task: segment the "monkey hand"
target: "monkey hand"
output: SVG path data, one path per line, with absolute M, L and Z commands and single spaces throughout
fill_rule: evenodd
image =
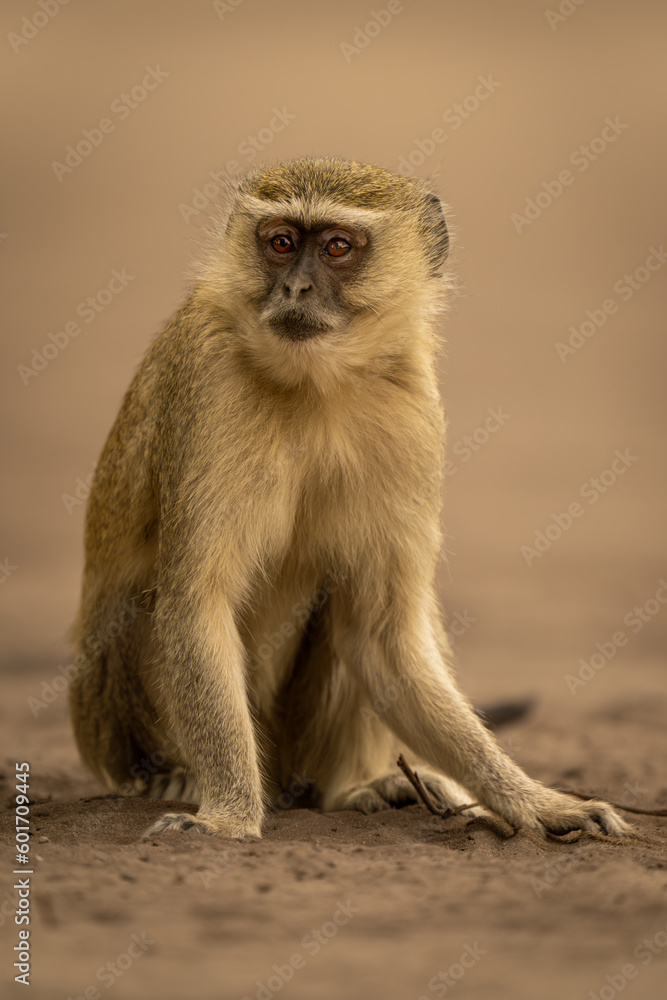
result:
M 246 829 L 247 825 L 221 816 L 208 816 L 198 813 L 194 815 L 189 813 L 166 813 L 142 834 L 141 840 L 146 840 L 164 833 L 172 831 L 193 831 L 198 833 L 242 841 L 260 841 L 262 832 L 258 828 L 250 830 Z
M 576 830 L 619 837 L 627 836 L 632 833 L 632 826 L 623 819 L 612 806 L 600 799 L 582 800 L 560 792 L 540 786 L 533 800 L 526 809 L 520 807 L 517 811 L 518 815 L 504 815 L 515 826 L 530 827 L 538 831 L 544 836 L 548 833 L 559 835 Z

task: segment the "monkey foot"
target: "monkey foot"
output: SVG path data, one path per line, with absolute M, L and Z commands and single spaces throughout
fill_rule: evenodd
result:
M 140 782 L 136 790 L 135 794 L 146 796 L 150 798 L 199 805 L 201 800 L 201 795 L 192 774 L 182 767 L 177 766 L 168 771 L 160 772 L 150 776 L 148 780 Z
M 250 833 L 246 833 L 238 835 L 227 831 L 221 825 L 217 825 L 212 821 L 199 816 L 186 813 L 167 813 L 161 817 L 147 830 L 142 835 L 141 840 L 146 840 L 164 833 L 174 831 L 190 831 L 213 836 L 221 836 L 239 841 L 258 842 L 262 837 Z
M 383 810 L 411 805 L 422 801 L 415 789 L 402 772 L 393 772 L 365 785 L 355 787 L 340 795 L 333 806 L 327 806 L 334 809 L 355 809 L 363 813 L 368 814 Z M 451 779 L 437 773 L 417 768 L 420 778 L 437 805 L 444 809 L 454 809 L 458 806 L 473 801 L 473 796 Z M 466 811 L 464 815 L 469 818 L 486 812 L 480 806 Z

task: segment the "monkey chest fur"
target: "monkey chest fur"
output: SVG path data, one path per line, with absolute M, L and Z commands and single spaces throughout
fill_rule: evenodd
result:
M 411 411 L 401 414 L 400 407 L 374 409 L 351 407 L 347 411 L 293 430 L 289 448 L 273 456 L 272 463 L 263 469 L 266 535 L 257 552 L 261 564 L 256 567 L 242 630 L 250 665 L 252 682 L 262 703 L 270 699 L 283 681 L 298 650 L 308 620 L 314 609 L 331 600 L 336 607 L 345 596 L 368 587 L 381 592 L 389 576 L 405 561 L 418 557 L 429 563 L 438 549 L 441 478 L 441 437 L 437 412 L 431 421 Z

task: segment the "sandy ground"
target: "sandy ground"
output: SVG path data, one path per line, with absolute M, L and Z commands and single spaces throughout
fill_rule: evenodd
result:
M 299 807 L 299 800 L 270 818 L 261 844 L 228 843 L 190 833 L 139 843 L 139 835 L 165 807 L 159 802 L 103 796 L 82 770 L 71 747 L 64 706 L 55 702 L 45 715 L 40 738 L 31 738 L 35 874 L 32 880 L 34 966 L 32 994 L 43 1000 L 100 996 L 180 998 L 268 998 L 276 993 L 293 998 L 429 998 L 445 996 L 521 999 L 598 996 L 629 975 L 627 996 L 656 1000 L 664 995 L 667 946 L 667 820 L 640 817 L 628 842 L 584 837 L 573 843 L 544 842 L 527 830 L 516 833 L 483 819 L 442 821 L 417 805 L 368 817 L 352 812 L 329 814 Z M 598 790 L 627 804 L 667 806 L 662 730 L 667 698 L 637 696 L 616 699 L 564 720 L 539 709 L 533 718 L 504 730 L 503 742 L 531 772 L 547 782 Z M 14 761 L 8 758 L 3 787 L 2 841 L 13 833 L 11 786 Z M 22 745 L 20 726 L 3 709 L 3 747 Z M 19 702 L 36 680 L 23 677 L 9 684 Z M 3 895 L 2 914 L 11 918 L 15 906 L 12 893 Z M 3 870 L 12 868 L 13 851 L 2 849 Z M 4 922 L 3 936 L 16 938 L 11 919 Z
M 654 0 L 538 4 L 533 0 L 404 0 L 399 12 L 352 55 L 348 47 L 368 21 L 371 4 L 236 0 L 218 11 L 209 1 L 133 0 L 71 2 L 33 31 L 22 22 L 40 10 L 36 0 L 3 5 L 1 61 L 4 208 L 0 228 L 4 315 L 0 401 L 3 450 L 0 486 L 1 765 L 5 775 L 0 896 L 0 975 L 8 996 L 141 998 L 395 1000 L 446 997 L 522 1000 L 662 1000 L 667 972 L 667 821 L 643 817 L 629 841 L 542 842 L 478 820 L 432 821 L 422 806 L 373 817 L 295 809 L 276 814 L 258 845 L 231 845 L 186 834 L 140 845 L 137 838 L 161 805 L 109 798 L 79 764 L 67 717 L 63 673 L 72 656 L 65 635 L 75 613 L 81 570 L 85 486 L 126 387 L 151 338 L 181 298 L 208 196 L 198 194 L 225 165 L 331 153 L 431 175 L 450 210 L 461 290 L 443 327 L 449 344 L 439 370 L 451 427 L 445 526 L 448 560 L 437 580 L 453 634 L 462 684 L 477 704 L 527 694 L 537 699 L 534 714 L 500 733 L 507 748 L 533 776 L 642 805 L 667 806 L 665 649 L 667 642 L 664 443 L 667 288 L 664 277 L 666 140 L 664 44 L 667 10 Z M 33 803 L 32 986 L 11 984 L 14 943 L 13 773 L 15 761 L 30 762 Z M 53 168 L 106 116 L 114 127 L 68 174 Z M 105 290 L 115 269 L 133 276 L 110 303 Z M 54 340 L 76 319 L 82 330 L 53 355 Z M 153 90 L 139 91 L 149 68 L 164 74 Z M 569 524 L 563 513 L 576 501 L 584 512 Z M 574 178 L 559 190 L 555 181 L 566 168 Z M 621 472 L 611 470 L 619 451 L 628 456 Z M 570 9 L 550 24 L 547 9 Z

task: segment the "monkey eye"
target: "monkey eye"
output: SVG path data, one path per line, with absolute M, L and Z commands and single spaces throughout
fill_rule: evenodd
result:
M 324 253 L 333 257 L 342 257 L 351 251 L 352 247 L 347 241 L 341 238 L 332 238 L 327 244 Z
M 283 254 L 295 251 L 295 246 L 294 242 L 290 236 L 286 234 L 279 234 L 272 239 L 270 244 L 273 250 L 279 253 Z

